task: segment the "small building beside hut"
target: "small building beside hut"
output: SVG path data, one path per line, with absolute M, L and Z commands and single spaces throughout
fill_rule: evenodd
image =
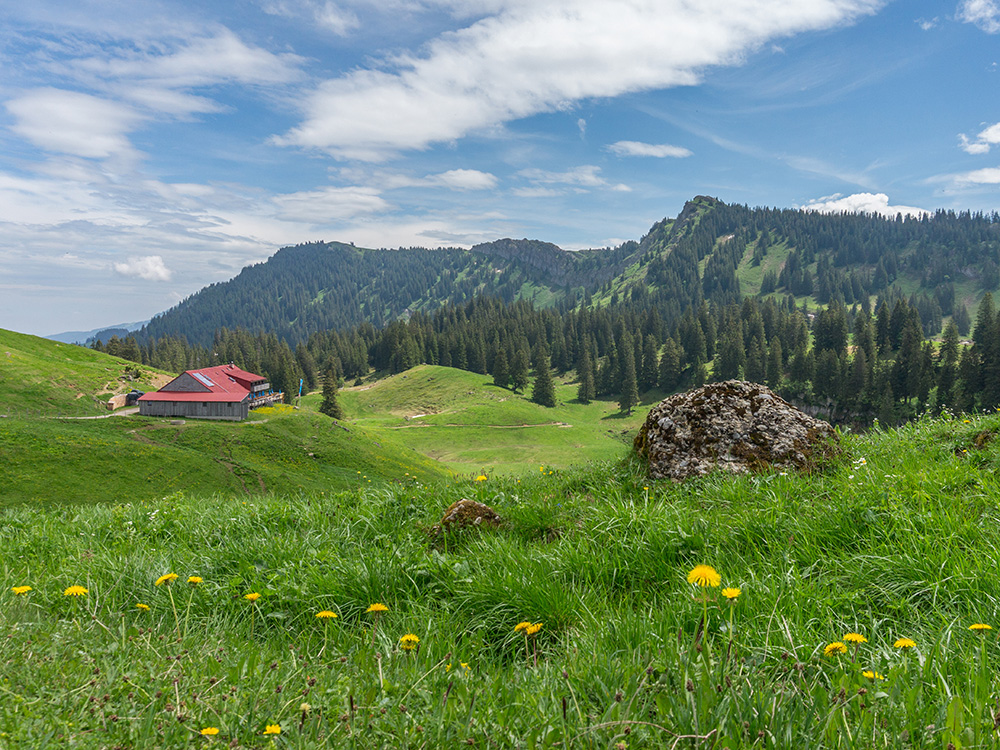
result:
M 247 418 L 250 410 L 262 406 L 268 406 L 283 401 L 283 394 L 271 392 L 269 383 L 266 378 L 243 370 L 231 364 L 186 371 L 157 391 L 144 393 L 138 400 L 140 415 L 149 416 L 196 418 L 238 421 Z

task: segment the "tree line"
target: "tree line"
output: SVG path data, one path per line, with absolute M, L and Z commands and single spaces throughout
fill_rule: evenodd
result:
M 940 343 L 926 338 L 918 301 L 887 290 L 871 310 L 835 300 L 821 308 L 798 307 L 791 296 L 691 305 L 670 325 L 653 305 L 642 309 L 633 304 L 560 310 L 483 297 L 394 321 L 380 328 L 368 323 L 342 329 L 317 332 L 293 349 L 275 334 L 219 328 L 210 347 L 189 344 L 182 338 L 166 336 L 141 343 L 132 335 L 92 347 L 150 366 L 177 371 L 233 361 L 245 369 L 267 376 L 275 388 L 294 395 L 301 380 L 308 391 L 334 380 L 337 385 L 375 373 L 394 374 L 424 362 L 481 373 L 498 386 L 525 393 L 546 406 L 555 405 L 554 376 L 571 376 L 577 384 L 576 399 L 584 403 L 599 398 L 615 398 L 624 410 L 633 409 L 643 395 L 654 398 L 711 381 L 739 378 L 762 383 L 797 403 L 816 406 L 834 421 L 867 424 L 875 420 L 893 425 L 931 408 L 968 412 L 1000 406 L 1000 318 L 990 292 L 981 301 L 970 340 L 964 340 L 955 319 L 949 320 Z

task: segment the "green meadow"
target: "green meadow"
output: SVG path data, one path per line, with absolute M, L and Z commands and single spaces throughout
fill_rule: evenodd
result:
M 422 365 L 397 375 L 341 391 L 338 397 L 348 419 L 356 424 L 396 435 L 409 446 L 462 474 L 476 475 L 480 473 L 518 475 L 538 470 L 538 466 L 564 468 L 620 458 L 653 405 L 662 397 L 651 392 L 631 414 L 624 414 L 613 400 L 596 400 L 584 405 L 576 400 L 577 383 L 556 379 L 557 406 L 549 409 L 530 402 L 530 392 L 518 393 L 495 386 L 489 376 L 440 366 Z M 318 405 L 318 395 L 306 403 Z
M 411 477 L 344 490 L 252 495 L 181 490 L 143 502 L 129 497 L 87 505 L 13 505 L 0 512 L 0 661 L 0 747 L 509 748 L 992 748 L 1000 741 L 994 718 L 1000 687 L 1000 652 L 994 628 L 1000 628 L 998 442 L 1000 415 L 926 420 L 895 430 L 843 436 L 843 459 L 818 474 L 713 475 L 681 484 L 650 482 L 631 458 L 523 476 L 436 482 Z M 434 528 L 445 507 L 462 497 L 487 503 L 504 518 L 499 527 L 437 533 Z

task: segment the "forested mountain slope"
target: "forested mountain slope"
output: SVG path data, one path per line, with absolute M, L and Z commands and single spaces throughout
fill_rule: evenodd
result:
M 678 321 L 684 310 L 706 301 L 724 305 L 747 296 L 789 295 L 814 304 L 866 304 L 869 297 L 891 291 L 909 298 L 920 311 L 926 334 L 940 333 L 944 316 L 973 314 L 981 294 L 1000 285 L 1000 215 L 941 212 L 919 218 L 848 214 L 829 215 L 790 209 L 751 208 L 701 196 L 689 201 L 677 219 L 658 221 L 639 242 L 629 241 L 613 249 L 570 252 L 541 241 L 504 239 L 467 249 L 364 249 L 340 243 L 316 243 L 283 248 L 265 262 L 247 267 L 233 280 L 211 285 L 154 319 L 137 337 L 141 340 L 183 335 L 189 343 L 208 346 L 219 327 L 271 333 L 292 344 L 306 340 L 313 332 L 369 323 L 379 327 L 394 319 L 485 295 L 511 302 L 525 298 L 537 306 L 569 309 L 584 304 L 634 303 L 641 308 L 655 308 L 667 324 Z

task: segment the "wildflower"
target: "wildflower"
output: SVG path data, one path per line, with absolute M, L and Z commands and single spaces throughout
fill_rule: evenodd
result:
M 824 656 L 830 656 L 847 652 L 847 648 L 843 642 L 833 642 L 824 647 Z
M 200 730 L 200 734 L 204 736 L 214 736 L 219 733 L 219 729 L 216 727 L 205 727 Z
M 331 611 L 325 610 L 317 613 L 315 617 L 323 619 L 337 618 L 339 616 Z
M 894 643 L 894 647 L 904 649 L 914 648 L 917 644 L 911 639 L 906 637 L 897 639 Z
M 687 582 L 702 587 L 710 586 L 713 587 L 719 587 L 721 580 L 721 576 L 713 567 L 706 565 L 696 565 L 689 573 L 687 577 Z
M 475 479 L 476 482 L 486 481 L 487 480 L 487 476 L 483 475 L 478 475 Z
M 992 630 L 992 627 L 990 625 L 981 623 L 976 623 L 969 626 L 969 630 L 974 631 L 983 631 Z
M 467 675 L 471 670 L 469 664 L 464 662 L 460 662 L 460 666 L 464 671 Z M 448 663 L 445 668 L 446 672 L 451 671 L 452 667 L 452 663 Z
M 64 590 L 64 596 L 84 596 L 88 594 L 88 590 L 82 586 L 78 585 L 73 585 Z
M 722 589 L 722 595 L 727 599 L 731 601 L 735 601 L 739 597 L 741 593 L 741 589 L 737 587 L 728 587 Z
M 159 577 L 155 582 L 155 586 L 160 586 L 164 584 L 169 584 L 180 576 L 174 573 L 169 573 Z
M 136 606 L 138 609 L 145 612 L 150 610 L 150 609 L 149 605 L 142 603 L 137 603 Z
M 533 636 L 543 628 L 543 623 L 536 623 L 530 625 L 526 628 L 525 633 L 529 636 Z
M 843 640 L 850 643 L 856 644 L 867 643 L 867 638 L 860 634 L 852 632 L 847 633 L 843 636 Z
M 26 585 L 22 586 L 15 586 L 11 588 L 12 592 L 16 595 L 22 595 L 27 593 L 31 591 L 33 587 Z
M 868 679 L 875 680 L 885 680 L 884 676 L 876 671 L 870 670 L 866 670 L 862 672 L 862 676 Z
M 411 633 L 407 633 L 399 639 L 401 649 L 408 651 L 414 650 L 419 642 L 419 637 Z
M 388 607 L 381 603 L 376 602 L 371 605 L 367 608 L 366 613 L 377 613 L 381 612 L 388 611 Z
M 516 633 L 517 632 L 525 631 L 532 626 L 531 622 L 524 621 L 517 624 L 514 629 Z
M 311 704 L 304 702 L 300 704 L 299 711 L 304 715 L 308 715 L 311 710 Z
M 252 592 L 245 595 L 243 599 L 253 602 L 257 601 L 260 597 L 260 594 L 256 592 Z
M 268 726 L 267 724 L 263 733 L 265 735 L 276 735 L 281 733 L 281 728 L 279 724 L 269 724 Z
M 203 579 L 197 576 L 192 576 L 187 579 L 187 583 L 192 585 L 196 585 L 202 583 Z

